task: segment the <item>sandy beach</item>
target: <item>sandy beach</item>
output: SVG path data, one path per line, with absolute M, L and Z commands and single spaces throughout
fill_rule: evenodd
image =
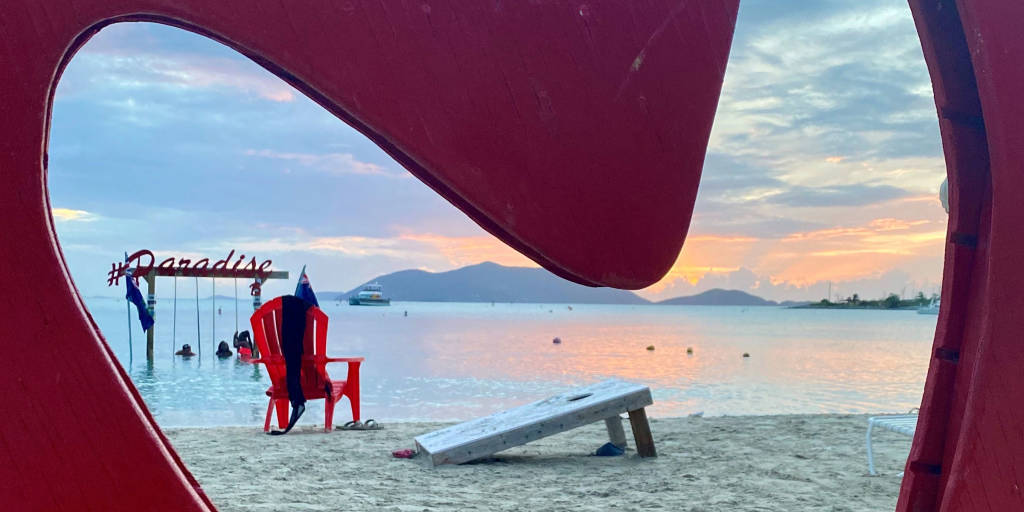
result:
M 784 415 L 652 419 L 651 427 L 660 457 L 642 460 L 631 450 L 621 457 L 595 457 L 587 455 L 608 440 L 602 422 L 502 452 L 495 459 L 464 465 L 428 469 L 415 460 L 393 459 L 391 450 L 414 447 L 413 437 L 443 427 L 444 423 L 385 423 L 380 431 L 337 431 L 327 434 L 312 426 L 301 427 L 286 436 L 268 437 L 257 427 L 182 428 L 166 430 L 168 437 L 215 504 L 223 511 L 329 511 L 518 510 L 543 511 L 579 510 L 766 511 L 881 511 L 894 509 L 900 483 L 900 473 L 910 447 L 910 437 L 884 431 L 875 433 L 877 478 L 867 474 L 864 440 L 867 415 Z

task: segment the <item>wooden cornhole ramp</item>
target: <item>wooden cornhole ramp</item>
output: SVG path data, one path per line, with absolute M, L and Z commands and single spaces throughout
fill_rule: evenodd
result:
M 419 451 L 429 465 L 459 464 L 486 457 L 507 449 L 585 425 L 604 420 L 612 443 L 624 448 L 626 441 L 620 417 L 621 413 L 628 412 L 639 456 L 654 457 L 656 453 L 644 408 L 654 402 L 650 390 L 645 386 L 612 379 L 589 386 L 572 390 L 547 399 L 466 422 L 416 437 L 415 441 Z

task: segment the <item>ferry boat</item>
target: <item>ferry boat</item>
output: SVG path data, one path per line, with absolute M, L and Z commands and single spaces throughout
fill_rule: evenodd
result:
M 364 286 L 356 295 L 349 297 L 349 305 L 376 306 L 386 306 L 390 305 L 390 299 L 383 297 L 382 286 L 377 283 L 372 283 Z

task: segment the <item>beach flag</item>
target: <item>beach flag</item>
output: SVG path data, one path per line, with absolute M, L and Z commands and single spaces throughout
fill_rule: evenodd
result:
M 319 307 L 319 305 L 314 292 L 311 287 L 308 277 L 305 272 L 306 266 L 304 265 L 299 277 L 296 289 L 294 293 L 295 296 L 305 300 L 315 306 Z
M 144 299 L 140 290 L 136 285 L 132 276 L 132 272 L 129 268 L 125 273 L 127 290 L 126 299 L 134 304 L 138 311 L 138 315 L 143 331 L 146 331 L 152 327 L 155 322 L 149 313 Z

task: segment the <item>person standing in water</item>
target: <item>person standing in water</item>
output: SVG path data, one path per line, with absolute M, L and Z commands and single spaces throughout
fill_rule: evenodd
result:
M 216 354 L 218 358 L 226 358 L 231 356 L 232 352 L 229 348 L 228 344 L 223 340 L 219 342 L 218 347 Z

